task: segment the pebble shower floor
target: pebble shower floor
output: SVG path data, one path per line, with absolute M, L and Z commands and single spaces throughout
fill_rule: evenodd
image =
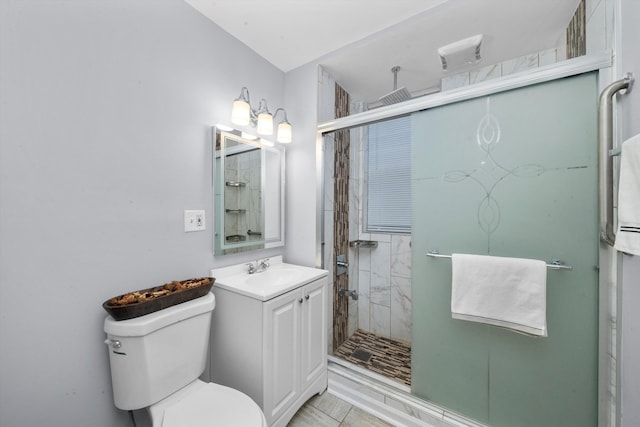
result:
M 379 374 L 407 385 L 411 385 L 411 347 L 406 344 L 386 338 L 380 337 L 368 332 L 358 330 L 335 351 L 335 356 L 339 357 L 349 362 L 367 369 Z

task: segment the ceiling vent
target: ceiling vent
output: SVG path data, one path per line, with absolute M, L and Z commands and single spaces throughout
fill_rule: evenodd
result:
M 481 59 L 481 48 L 483 37 L 482 33 L 465 39 L 460 40 L 439 48 L 438 53 L 441 59 L 443 71 L 449 71 L 467 67 L 470 65 L 477 64 Z

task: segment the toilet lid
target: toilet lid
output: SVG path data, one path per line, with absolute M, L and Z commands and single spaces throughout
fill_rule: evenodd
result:
M 212 383 L 209 383 L 166 408 L 164 412 L 162 427 L 209 427 L 213 426 L 238 427 L 260 427 L 265 426 L 263 413 L 259 407 L 251 398 L 235 389 Z

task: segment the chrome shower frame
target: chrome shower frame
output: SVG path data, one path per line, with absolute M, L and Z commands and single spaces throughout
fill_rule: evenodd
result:
M 463 89 L 437 93 L 414 98 L 404 102 L 374 109 L 318 124 L 316 136 L 316 265 L 323 266 L 325 244 L 324 239 L 324 135 L 339 130 L 345 130 L 413 113 L 422 110 L 536 84 L 593 71 L 600 71 L 600 77 L 605 84 L 613 80 L 610 75 L 614 66 L 612 52 L 607 51 L 572 59 L 556 64 L 518 73 L 495 80 L 469 86 Z M 600 248 L 600 265 L 593 267 L 600 270 L 600 311 L 599 378 L 598 382 L 599 406 L 599 416 L 607 426 L 605 419 L 615 417 L 619 408 L 616 401 L 620 386 L 619 369 L 615 362 L 617 356 L 620 352 L 619 341 L 615 340 L 615 319 L 611 318 L 608 306 L 616 303 L 615 274 L 617 267 L 616 254 L 609 245 L 603 244 Z M 371 402 L 366 393 L 355 393 L 351 387 L 343 388 L 337 381 L 337 377 L 351 379 L 366 388 L 391 396 L 394 400 L 402 402 L 413 410 L 428 412 L 442 409 L 412 396 L 409 389 L 403 389 L 388 383 L 382 378 L 374 379 L 352 367 L 343 367 L 339 360 L 329 354 L 329 388 L 339 395 L 348 395 L 372 410 L 382 413 L 389 411 L 383 403 Z M 612 95 L 623 89 L 629 90 L 630 86 L 617 88 L 617 84 L 612 84 Z M 613 125 L 605 125 L 600 131 L 611 135 Z M 612 192 L 610 180 L 608 189 Z

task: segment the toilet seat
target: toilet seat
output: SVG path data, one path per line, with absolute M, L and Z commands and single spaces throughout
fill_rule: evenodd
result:
M 162 411 L 160 426 L 165 427 L 208 427 L 215 425 L 230 427 L 266 427 L 266 421 L 260 407 L 248 396 L 237 390 L 217 384 L 197 381 L 197 383 L 187 386 L 188 390 L 178 396 L 170 396 L 162 402 L 162 408 L 153 408 L 151 412 Z

